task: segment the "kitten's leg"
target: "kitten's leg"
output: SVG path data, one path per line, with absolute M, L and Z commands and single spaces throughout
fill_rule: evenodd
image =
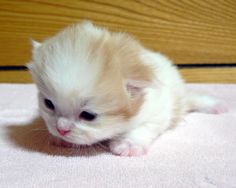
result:
M 143 155 L 147 153 L 148 149 L 155 138 L 160 134 L 160 131 L 152 129 L 158 125 L 152 124 L 145 124 L 145 126 L 139 127 L 120 137 L 114 138 L 116 139 L 111 140 L 110 144 L 110 148 L 111 152 L 117 155 L 124 156 L 138 156 Z

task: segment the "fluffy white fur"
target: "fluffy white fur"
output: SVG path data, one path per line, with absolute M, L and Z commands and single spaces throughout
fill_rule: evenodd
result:
M 41 43 L 33 42 L 33 57 L 32 62 L 28 66 L 32 74 L 33 78 L 39 89 L 39 106 L 41 114 L 46 123 L 48 129 L 51 134 L 64 140 L 70 143 L 88 145 L 105 140 L 110 140 L 110 150 L 115 154 L 125 156 L 135 156 L 145 154 L 153 140 L 167 129 L 177 124 L 178 122 L 187 111 L 198 110 L 216 113 L 223 111 L 217 104 L 215 100 L 207 96 L 202 96 L 186 91 L 184 82 L 177 70 L 167 58 L 159 53 L 153 52 L 144 48 L 135 40 L 126 34 L 120 33 L 113 33 L 103 28 L 99 28 L 88 22 L 84 22 L 69 27 L 59 33 L 55 36 Z M 97 113 L 97 117 L 93 121 L 89 121 L 79 118 L 82 111 Z M 45 104 L 45 99 L 50 100 L 53 104 L 55 109 L 49 109 Z M 68 131 L 63 135 L 57 130 Z

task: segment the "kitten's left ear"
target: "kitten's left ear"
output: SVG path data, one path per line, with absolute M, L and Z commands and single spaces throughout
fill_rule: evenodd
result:
M 151 86 L 151 82 L 147 81 L 139 80 L 134 80 L 130 79 L 125 81 L 125 86 L 127 91 L 131 97 L 135 97 L 141 95 L 143 90 L 144 89 L 150 86 Z

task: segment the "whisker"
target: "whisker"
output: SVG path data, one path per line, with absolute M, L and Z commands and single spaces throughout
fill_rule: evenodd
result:
M 48 129 L 31 129 L 31 131 L 48 131 Z
M 106 145 L 100 142 L 96 144 L 101 148 L 106 151 L 109 151 L 109 147 Z
M 21 136 L 19 137 L 26 136 L 27 134 L 31 134 L 34 133 L 38 134 L 42 133 L 42 130 L 29 130 L 25 131 L 21 131 L 19 135 L 19 132 L 17 136 Z M 45 132 L 46 132 L 46 131 L 45 130 Z

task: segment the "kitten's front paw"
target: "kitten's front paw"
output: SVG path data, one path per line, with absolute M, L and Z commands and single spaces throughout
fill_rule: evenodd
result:
M 111 141 L 110 145 L 110 149 L 112 153 L 117 155 L 124 156 L 130 156 L 128 157 L 135 156 L 140 156 L 146 154 L 148 150 L 147 147 L 136 143 L 132 143 L 131 141 L 125 140 L 113 140 L 115 141 Z

